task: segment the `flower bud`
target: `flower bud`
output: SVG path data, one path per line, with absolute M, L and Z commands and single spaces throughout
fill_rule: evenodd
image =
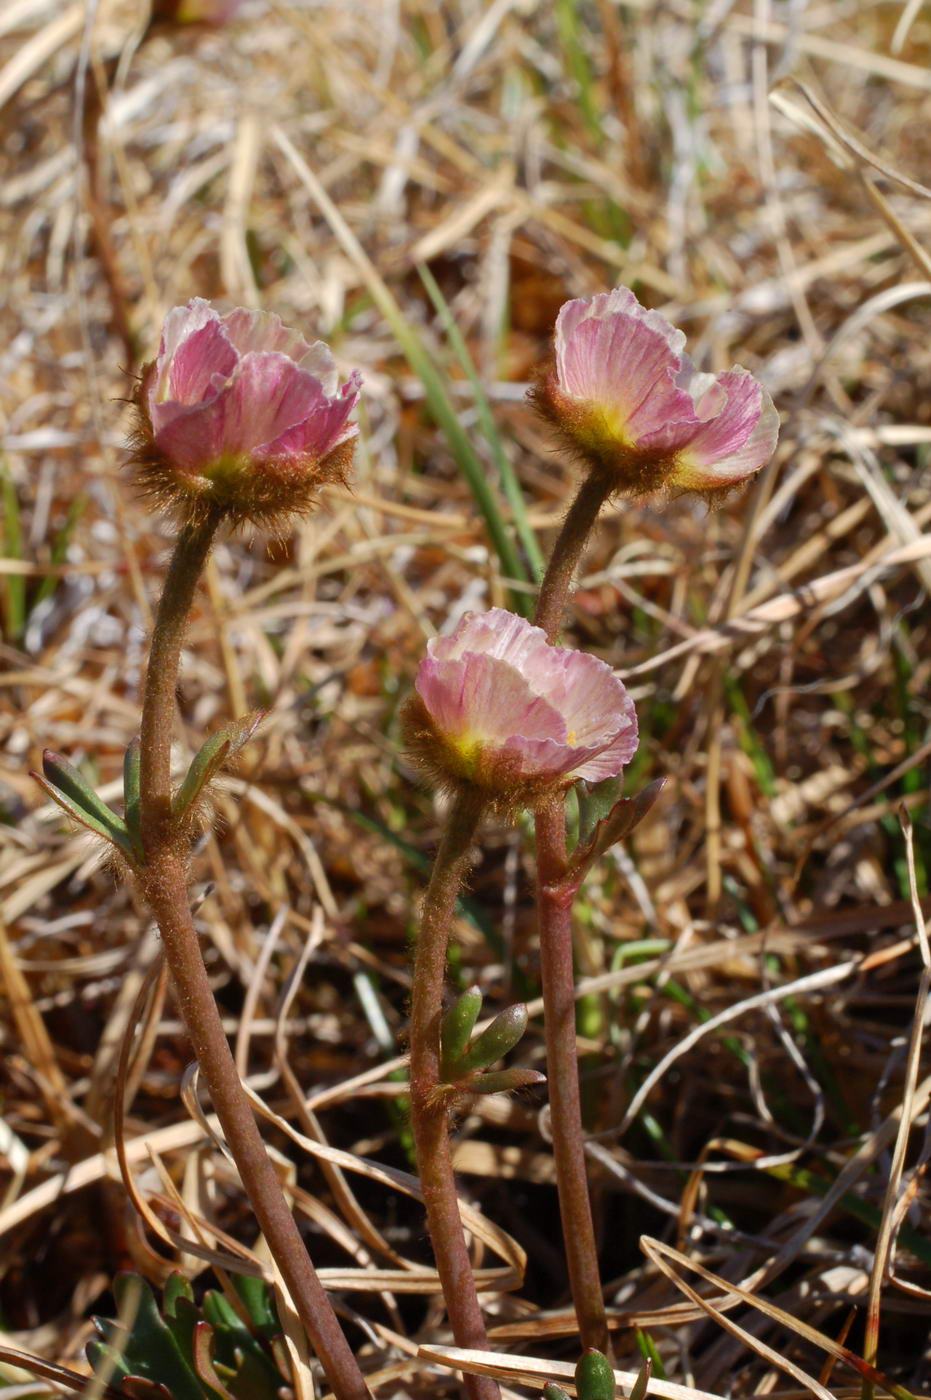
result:
M 710 499 L 721 498 L 760 469 L 772 457 L 778 434 L 778 415 L 766 390 L 750 373 L 738 366 L 718 375 L 697 372 L 684 349 L 685 337 L 657 312 L 644 309 L 629 289 L 620 286 L 610 293 L 564 303 L 557 318 L 553 362 L 530 393 L 532 403 L 555 428 L 562 443 L 593 472 L 609 477 L 613 491 L 638 495 L 662 488 L 697 491 Z
M 223 315 L 199 298 L 173 310 L 166 317 L 157 359 L 144 369 L 136 396 L 139 419 L 131 456 L 144 484 L 163 505 L 179 508 L 184 518 L 197 518 L 210 510 L 237 523 L 245 521 L 273 525 L 290 513 L 307 511 L 321 485 L 345 479 L 352 460 L 357 427 L 348 421 L 359 395 L 360 378 L 357 371 L 340 387 L 333 357 L 323 341 L 310 344 L 273 314 L 238 309 Z
M 618 774 L 637 750 L 637 720 L 632 700 L 609 666 L 589 654 L 550 645 L 543 630 L 497 607 L 483 614 L 467 613 L 449 636 L 431 639 L 415 680 L 416 693 L 406 705 L 402 720 L 410 753 L 441 785 L 455 789 L 472 786 L 504 812 L 534 805 L 583 778 L 594 782 Z

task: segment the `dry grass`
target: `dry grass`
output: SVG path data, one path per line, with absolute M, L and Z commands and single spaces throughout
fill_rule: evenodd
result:
M 713 517 L 687 499 L 606 512 L 576 595 L 570 637 L 614 664 L 634 688 L 644 739 L 631 784 L 668 774 L 667 796 L 625 851 L 600 866 L 579 911 L 580 1024 L 596 1203 L 620 1366 L 635 1372 L 641 1346 L 653 1346 L 671 1383 L 654 1394 L 858 1394 L 858 1378 L 810 1329 L 847 1343 L 911 1390 L 930 1389 L 927 1084 L 909 1028 L 925 999 L 900 807 L 914 821 L 915 887 L 927 913 L 931 534 L 928 195 L 931 19 L 916 5 L 638 2 L 249 4 L 227 32 L 143 31 L 135 4 L 9 0 L 0 17 L 2 119 L 0 412 L 5 512 L 0 578 L 0 952 L 6 1157 L 0 1318 L 15 1344 L 79 1369 L 91 1309 L 106 1309 L 113 1270 L 132 1265 L 158 1281 L 179 1260 L 191 1275 L 255 1242 L 231 1169 L 178 1097 L 188 1054 L 170 999 L 156 1002 L 128 1064 L 125 1150 L 150 1227 L 140 1227 L 110 1154 L 116 1062 L 157 945 L 137 900 L 43 801 L 27 775 L 47 745 L 87 764 L 111 797 L 137 720 L 146 634 L 170 535 L 119 468 L 131 374 L 154 348 L 163 311 L 195 294 L 265 308 L 332 341 L 341 364 L 364 372 L 363 442 L 352 493 L 337 490 L 288 540 L 231 539 L 217 550 L 190 632 L 179 704 L 185 745 L 256 705 L 271 713 L 227 790 L 194 864 L 206 956 L 245 1071 L 270 1110 L 317 1261 L 343 1299 L 362 1361 L 386 1394 L 448 1390 L 442 1327 L 397 1097 L 408 982 L 407 942 L 440 817 L 399 754 L 395 716 L 427 637 L 465 607 L 508 601 L 509 590 L 465 480 L 384 312 L 389 293 L 438 366 L 489 478 L 496 474 L 474 397 L 415 269 L 427 262 L 464 335 L 543 544 L 564 511 L 571 479 L 521 400 L 561 301 L 626 281 L 685 328 L 703 368 L 741 363 L 763 376 L 784 416 L 778 459 L 754 491 Z M 575 1358 L 541 1097 L 478 1103 L 461 1125 L 459 1159 L 502 1377 L 561 1375 Z M 488 1011 L 537 987 L 530 854 L 519 833 L 491 828 L 458 932 L 461 977 L 482 983 Z M 538 1020 L 521 1049 L 526 1064 L 542 1063 Z

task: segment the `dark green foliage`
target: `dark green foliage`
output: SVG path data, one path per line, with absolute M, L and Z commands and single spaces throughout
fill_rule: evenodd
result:
M 120 1315 L 118 1320 L 94 1318 L 99 1337 L 88 1344 L 87 1357 L 96 1375 L 134 1400 L 246 1400 L 275 1400 L 282 1387 L 289 1386 L 270 1345 L 281 1329 L 267 1286 L 261 1280 L 235 1277 L 232 1281 L 242 1306 L 238 1311 L 221 1292 L 209 1291 L 198 1307 L 189 1283 L 181 1274 L 172 1274 L 165 1286 L 161 1312 L 150 1287 L 139 1275 L 123 1274 L 116 1278 L 114 1288 Z

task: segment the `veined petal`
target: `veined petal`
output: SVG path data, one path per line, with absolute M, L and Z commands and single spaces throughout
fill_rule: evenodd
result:
M 438 729 L 455 741 L 502 746 L 516 734 L 528 739 L 537 738 L 565 742 L 566 728 L 562 717 L 544 698 L 534 693 L 520 672 L 507 662 L 491 655 L 471 653 L 452 661 L 425 660 L 418 673 L 416 687 Z
M 239 354 L 275 352 L 280 353 L 297 362 L 312 349 L 299 331 L 286 327 L 276 314 L 265 311 L 237 308 L 221 318 L 230 341 Z
M 703 489 L 735 483 L 759 470 L 771 457 L 776 445 L 779 425 L 778 414 L 768 393 L 748 371 L 737 368 L 719 376 L 719 383 L 727 394 L 727 403 L 716 417 L 702 424 L 680 455 L 672 479 L 672 484 L 693 489 Z
M 308 456 L 322 458 L 335 447 L 358 433 L 358 425 L 347 422 L 358 400 L 361 386 L 361 376 L 355 370 L 335 398 L 329 398 L 317 379 L 319 394 L 313 409 L 305 419 L 269 443 L 260 445 L 254 449 L 256 459 L 263 460 L 288 456 Z
M 666 338 L 637 317 L 618 313 L 609 319 L 587 318 L 579 324 L 566 348 L 559 374 L 560 387 L 572 398 L 597 407 L 609 427 L 614 428 L 620 439 L 631 445 L 669 419 L 694 419 L 694 407 L 690 395 L 674 383 L 679 363 Z
M 187 306 L 174 308 L 167 315 L 164 323 L 156 365 L 156 371 L 149 389 L 149 404 L 151 408 L 168 400 L 178 399 L 182 402 L 193 402 L 177 392 L 173 381 L 177 357 L 189 341 L 205 331 L 214 331 L 199 342 L 205 347 L 203 352 L 211 364 L 203 375 L 204 382 L 208 383 L 213 372 L 224 362 L 234 366 L 236 361 L 235 351 L 229 361 L 229 346 L 219 329 L 221 319 L 208 302 L 201 298 L 195 298 Z M 195 369 L 189 364 L 180 375 L 182 384 L 197 377 Z M 225 343 L 225 352 L 218 348 Z

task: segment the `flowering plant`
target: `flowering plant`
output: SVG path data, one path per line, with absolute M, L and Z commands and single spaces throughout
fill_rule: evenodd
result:
M 684 350 L 685 336 L 657 312 L 644 309 L 630 290 L 621 286 L 609 293 L 570 301 L 563 305 L 556 322 L 554 360 L 531 394 L 538 409 L 555 427 L 562 441 L 597 473 L 610 478 L 612 490 L 643 493 L 663 487 L 720 495 L 737 486 L 761 468 L 773 454 L 778 432 L 778 416 L 767 391 L 750 373 L 738 366 L 718 375 L 699 373 Z
M 275 314 L 238 309 L 221 316 L 206 300 L 196 298 L 167 315 L 157 358 L 144 369 L 137 394 L 139 421 L 134 457 L 146 484 L 167 504 L 180 504 L 190 516 L 211 507 L 234 519 L 272 523 L 282 515 L 307 509 L 320 485 L 345 479 L 358 429 L 348 421 L 359 395 L 361 378 L 355 371 L 341 387 L 333 358 L 324 342 L 308 343 L 298 331 L 287 329 Z
M 606 663 L 588 654 L 550 645 L 543 630 L 504 609 L 495 608 L 483 614 L 466 613 L 450 635 L 432 639 L 416 676 L 416 696 L 409 703 L 404 722 L 412 754 L 448 786 L 471 785 L 504 807 L 530 805 L 581 778 L 595 782 L 617 775 L 637 750 L 637 721 L 632 700 Z

